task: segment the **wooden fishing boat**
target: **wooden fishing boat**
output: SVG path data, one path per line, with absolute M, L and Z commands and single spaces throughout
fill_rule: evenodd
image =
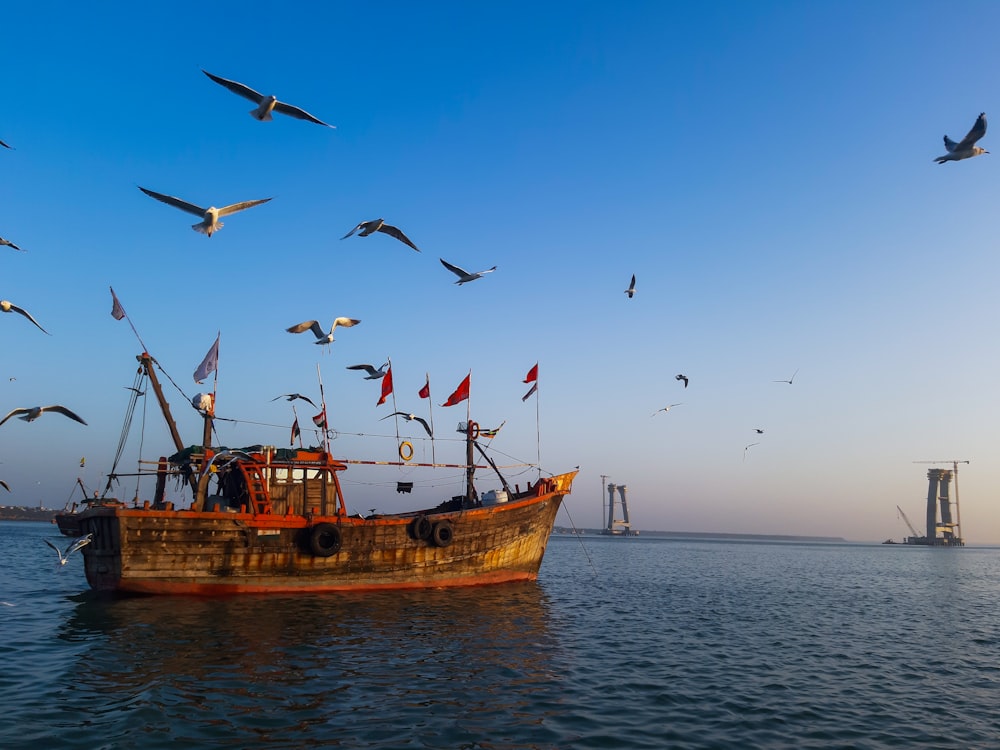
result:
M 504 489 L 478 495 L 474 483 L 474 448 L 496 469 L 476 440 L 475 422 L 469 422 L 466 431 L 466 494 L 448 498 L 435 507 L 396 514 L 349 515 L 338 476 L 349 466 L 333 457 L 327 448 L 285 449 L 259 445 L 236 450 L 208 447 L 211 415 L 207 415 L 203 446 L 182 447 L 174 427 L 170 427 L 179 451 L 159 461 L 153 500 L 127 506 L 106 497 L 77 514 L 81 534 L 93 534 L 91 543 L 82 548 L 88 584 L 97 591 L 145 594 L 216 594 L 282 592 L 323 592 L 479 585 L 536 579 L 561 501 L 570 491 L 576 471 L 540 479 L 524 488 L 510 488 L 500 475 Z M 165 500 L 164 488 L 170 476 L 181 477 L 190 484 L 194 500 L 182 509 Z M 138 357 L 162 406 L 166 405 L 148 354 Z

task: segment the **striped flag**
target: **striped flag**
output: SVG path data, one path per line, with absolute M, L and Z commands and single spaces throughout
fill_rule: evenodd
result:
M 294 445 L 295 440 L 300 437 L 300 429 L 298 421 L 297 416 L 291 428 L 291 432 L 290 445 Z
M 317 428 L 326 430 L 327 424 L 327 418 L 325 406 L 324 407 L 320 414 L 313 416 L 312 419 Z

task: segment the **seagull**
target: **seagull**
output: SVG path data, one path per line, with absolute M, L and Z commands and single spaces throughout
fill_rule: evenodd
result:
M 10 149 L 14 149 L 11 146 L 1 140 L 0 141 L 0 146 Z
M 400 412 L 398 411 L 381 418 L 380 421 L 393 416 L 401 416 L 407 421 L 417 421 L 423 426 L 429 437 L 433 437 L 431 429 L 426 420 L 411 413 Z
M 361 322 L 359 319 L 355 319 L 344 317 L 336 317 L 328 333 L 322 329 L 318 321 L 314 320 L 306 321 L 290 327 L 285 330 L 290 333 L 301 333 L 307 330 L 311 330 L 317 339 L 314 343 L 318 345 L 329 344 L 334 341 L 334 333 L 335 329 L 338 325 L 344 327 L 351 327 Z
M 759 445 L 759 442 L 755 442 L 745 446 L 744 451 L 743 459 L 745 463 L 745 460 L 746 454 L 749 449 L 750 448 L 754 446 Z
M 17 306 L 6 300 L 0 300 L 0 311 L 5 313 L 14 312 L 24 316 L 46 334 L 51 335 L 25 310 Z
M 787 380 L 776 380 L 771 382 L 774 382 L 787 383 L 791 385 L 793 382 L 794 378 L 799 370 L 797 369 L 796 369 L 791 378 Z
M 490 269 L 474 273 L 470 273 L 456 266 L 449 263 L 442 259 L 439 261 L 449 270 L 458 276 L 460 280 L 453 282 L 460 285 L 472 281 L 482 277 L 485 274 L 496 270 L 496 266 L 491 267 Z
M 4 481 L 0 479 L 0 484 L 3 488 L 9 492 L 10 492 L 10 488 L 8 484 Z
M 128 386 L 124 386 L 122 387 L 126 389 L 134 392 L 137 396 L 141 396 L 145 395 L 145 391 L 143 391 L 137 388 Z
M 332 128 L 336 127 L 322 121 L 298 107 L 279 101 L 272 95 L 265 96 L 243 84 L 214 75 L 204 70 L 202 72 L 212 80 L 233 92 L 257 104 L 256 108 L 250 111 L 251 116 L 260 121 L 272 121 L 272 111 Z
M 651 417 L 656 416 L 660 412 L 668 412 L 673 407 L 678 405 L 682 405 L 683 402 L 679 403 L 671 404 L 658 410 L 651 415 Z
M 947 153 L 934 159 L 937 163 L 942 164 L 948 161 L 956 161 L 988 153 L 986 150 L 974 144 L 985 135 L 987 126 L 985 113 L 981 113 L 967 135 L 958 143 L 954 142 L 945 134 L 944 143 Z
M 679 381 L 683 381 L 685 389 L 688 387 L 689 378 L 686 375 L 682 374 L 676 374 L 675 379 Z
M 631 299 L 635 292 L 635 288 L 636 278 L 634 273 L 631 278 L 630 285 L 628 289 L 624 290 L 624 293 Z
M 764 432 L 764 430 L 759 428 L 753 428 L 756 433 L 759 434 L 763 434 Z
M 47 406 L 39 406 L 28 408 L 17 408 L 11 411 L 0 421 L 0 426 L 13 416 L 18 415 L 24 415 L 19 417 L 24 421 L 31 422 L 37 419 L 45 412 L 57 412 L 84 425 L 88 424 L 82 418 L 64 406 L 58 405 L 51 405 Z
M 92 542 L 93 538 L 93 534 L 89 533 L 77 539 L 67 547 L 64 552 L 61 551 L 47 539 L 42 540 L 56 552 L 59 558 L 59 566 L 65 566 L 68 562 L 71 554 Z
M 230 465 L 236 461 L 243 460 L 254 461 L 253 457 L 248 453 L 244 451 L 236 449 L 231 450 L 227 449 L 214 454 L 210 460 L 204 465 L 199 475 L 199 480 L 209 473 L 216 461 L 222 459 L 229 459 L 226 463 L 216 468 L 216 472 L 222 472 Z
M 270 201 L 270 198 L 246 201 L 218 208 L 211 206 L 207 208 L 203 208 L 174 197 L 148 190 L 139 186 L 140 190 L 152 198 L 192 214 L 204 218 L 201 222 L 191 226 L 195 231 L 205 234 L 209 237 L 224 226 L 223 222 L 219 221 L 220 218 Z
M 271 399 L 272 402 L 280 398 L 284 397 L 288 401 L 293 401 L 297 399 L 303 400 L 311 404 L 314 408 L 318 408 L 315 403 L 311 401 L 308 397 L 297 393 L 292 393 L 290 394 L 284 394 L 274 398 L 275 399 Z
M 0 246 L 8 246 L 15 250 L 24 252 L 21 248 L 12 242 L 4 238 L 0 237 Z
M 382 218 L 370 221 L 365 221 L 360 223 L 340 239 L 345 239 L 358 232 L 358 236 L 362 237 L 371 235 L 375 232 L 381 232 L 389 235 L 404 243 L 416 251 L 420 252 L 414 243 L 400 230 L 397 227 L 386 224 Z
M 345 369 L 354 370 L 365 370 L 368 374 L 364 379 L 380 379 L 386 374 L 386 370 L 389 364 L 387 361 L 378 370 L 369 364 L 359 364 L 348 366 Z

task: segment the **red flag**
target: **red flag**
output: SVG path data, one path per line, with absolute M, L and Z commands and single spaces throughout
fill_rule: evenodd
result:
M 111 314 L 116 320 L 120 320 L 124 318 L 126 314 L 113 290 L 113 288 L 109 287 L 113 300 L 113 306 Z
M 429 375 L 427 375 L 425 384 L 418 393 L 418 398 L 430 398 L 429 379 Z
M 536 363 L 529 371 L 523 381 L 524 383 L 528 383 L 533 382 L 537 380 L 538 372 L 538 364 Z
M 327 423 L 326 411 L 324 407 L 320 414 L 314 416 L 312 419 L 317 428 L 322 429 L 326 429 Z
M 290 445 L 294 445 L 295 440 L 300 436 L 300 431 L 299 424 L 297 418 L 296 418 L 291 428 L 291 434 Z
M 447 400 L 442 406 L 445 407 L 452 406 L 461 402 L 469 398 L 470 391 L 471 371 L 453 393 L 449 396 Z
M 537 391 L 537 382 L 532 385 L 530 390 L 522 397 L 522 401 L 526 401 L 529 397 Z
M 391 366 L 390 366 L 385 374 L 382 378 L 382 383 L 381 396 L 376 405 L 380 405 L 384 403 L 388 395 L 389 395 L 393 392 L 393 388 Z

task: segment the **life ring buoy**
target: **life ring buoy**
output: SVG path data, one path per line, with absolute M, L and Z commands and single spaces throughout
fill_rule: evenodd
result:
M 434 525 L 431 539 L 435 545 L 439 547 L 446 547 L 450 545 L 454 538 L 454 532 L 452 524 L 448 520 L 443 520 Z
M 313 554 L 319 557 L 329 557 L 337 553 L 341 549 L 342 541 L 341 533 L 338 527 L 330 523 L 320 523 L 311 528 L 309 539 L 309 547 Z
M 414 539 L 421 541 L 427 540 L 431 535 L 433 531 L 433 526 L 429 519 L 423 515 L 415 517 L 411 524 L 411 533 Z
M 471 434 L 471 439 L 474 440 L 478 439 L 480 432 L 478 423 L 474 422 L 470 422 L 468 428 L 468 429 Z
M 403 441 L 399 447 L 399 456 L 404 461 L 409 461 L 414 456 L 414 450 L 412 444 L 408 441 Z

